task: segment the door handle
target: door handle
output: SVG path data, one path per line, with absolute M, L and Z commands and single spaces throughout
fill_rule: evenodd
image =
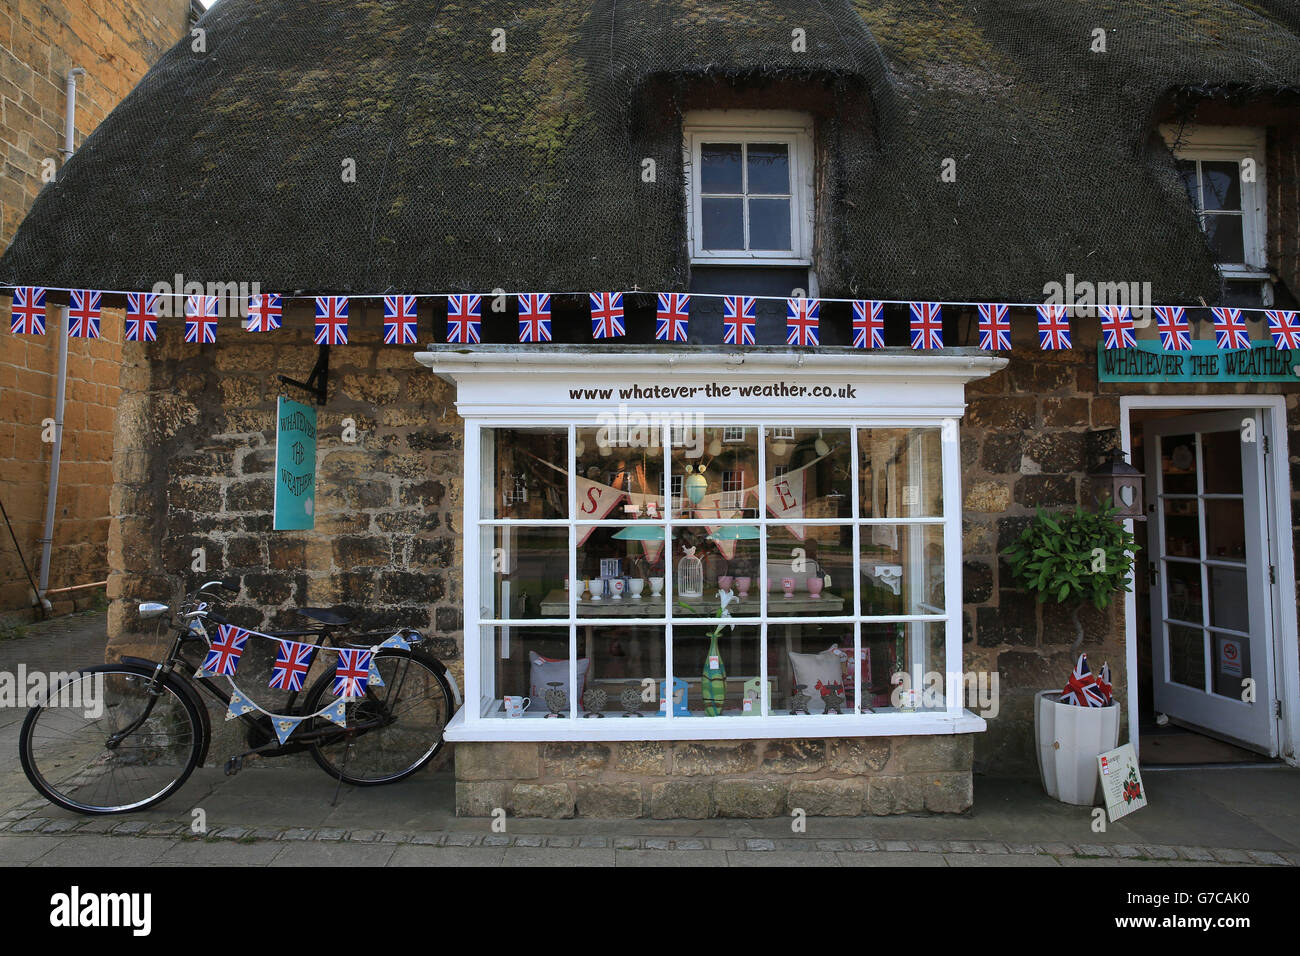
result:
M 1158 575 L 1159 574 L 1156 562 L 1152 561 L 1148 563 L 1149 579 L 1149 585 L 1153 586 L 1157 583 Z

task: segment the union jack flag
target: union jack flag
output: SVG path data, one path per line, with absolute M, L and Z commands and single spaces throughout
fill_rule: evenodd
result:
M 1104 305 L 1099 307 L 1101 318 L 1101 328 L 1104 334 L 1104 348 L 1109 349 L 1136 348 L 1136 340 L 1133 319 L 1129 308 L 1125 306 Z
M 15 287 L 12 292 L 12 313 L 11 334 L 44 334 L 46 314 L 46 289 L 38 287 Z
M 820 308 L 820 299 L 790 298 L 787 301 L 787 344 L 799 346 L 815 346 L 819 344 L 818 331 Z
M 1097 686 L 1096 678 L 1092 675 L 1085 654 L 1080 654 L 1079 658 L 1066 686 L 1063 690 L 1059 701 L 1065 703 L 1071 703 L 1080 706 L 1097 707 L 1104 706 L 1105 701 Z
M 159 296 L 155 294 L 144 294 L 128 293 L 125 320 L 125 337 L 127 341 L 157 341 L 157 304 Z
M 594 340 L 625 336 L 624 311 L 621 293 L 589 293 L 593 336 Z
M 218 300 L 212 296 L 190 295 L 186 301 L 186 317 L 184 341 L 188 343 L 215 343 L 217 330 Z
M 1069 320 L 1066 307 L 1062 305 L 1041 305 L 1037 307 L 1038 319 L 1038 328 L 1040 336 L 1040 348 L 1044 350 L 1071 349 Z
M 336 697 L 359 697 L 364 696 L 370 672 L 372 653 L 369 649 L 351 649 L 349 650 L 340 650 L 332 692 Z
M 1009 306 L 999 304 L 982 304 L 978 306 L 979 317 L 978 328 L 980 336 L 979 348 L 985 350 L 1008 350 L 1012 349 L 1011 336 L 1011 326 L 1009 318 Z
M 1157 317 L 1158 331 L 1162 346 L 1166 351 L 1191 350 L 1192 346 L 1190 331 L 1185 309 L 1180 307 L 1156 306 L 1155 310 Z
M 689 294 L 669 293 L 660 293 L 656 296 L 658 301 L 655 340 L 663 341 L 686 342 L 688 337 L 690 298 Z
M 205 658 L 202 670 L 209 674 L 217 676 L 234 676 L 241 656 L 251 632 L 231 625 L 222 624 L 218 628 L 218 634 Z
M 279 646 L 268 687 L 294 692 L 301 691 L 316 649 L 312 644 L 287 641 L 278 641 Z
M 519 342 L 524 343 L 552 342 L 551 325 L 551 309 L 550 294 L 519 294 Z
M 1276 349 L 1300 349 L 1300 322 L 1295 311 L 1267 310 L 1266 315 L 1268 320 L 1269 330 L 1273 338 Z
M 755 305 L 756 297 L 724 296 L 724 344 L 741 345 L 755 345 L 755 336 L 754 331 L 756 323 Z
M 349 298 L 345 297 L 329 296 L 320 296 L 315 298 L 315 330 L 314 343 L 320 345 L 348 345 Z
M 384 296 L 383 302 L 384 310 L 384 344 L 397 344 L 408 345 L 417 343 L 417 312 L 416 297 L 412 295 Z
M 1248 330 L 1240 309 L 1220 308 L 1214 307 L 1212 311 L 1217 348 L 1221 350 L 1234 350 L 1251 348 Z
M 940 303 L 912 302 L 910 306 L 911 318 L 911 349 L 939 349 L 943 348 L 941 309 Z
M 1097 683 L 1098 689 L 1103 698 L 1103 704 L 1109 704 L 1113 699 L 1113 687 L 1110 668 L 1108 663 L 1104 663 L 1102 668 L 1097 678 Z
M 447 343 L 476 344 L 480 343 L 481 315 L 481 295 L 452 295 L 447 297 Z
M 100 339 L 102 292 L 83 290 L 70 292 L 69 319 L 69 338 L 77 338 Z
M 254 332 L 266 332 L 276 330 L 281 327 L 282 312 L 282 297 L 278 294 L 259 294 L 250 297 L 248 301 L 248 320 L 245 331 Z
M 883 302 L 873 300 L 854 300 L 853 305 L 853 347 L 862 349 L 869 348 L 884 348 Z

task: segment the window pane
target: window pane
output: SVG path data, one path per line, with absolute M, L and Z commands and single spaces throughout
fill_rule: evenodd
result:
M 743 190 L 741 170 L 742 148 L 740 144 L 711 143 L 701 145 L 701 192 L 706 194 L 717 193 L 741 194 Z
M 567 627 L 515 627 L 494 628 L 496 705 L 488 715 L 509 720 L 522 707 L 521 718 L 543 718 L 553 712 L 568 715 L 572 696 L 568 672 L 569 658 L 569 632 Z M 589 663 L 585 657 L 578 661 L 579 697 L 584 684 Z M 519 698 L 508 703 L 517 705 L 507 712 L 505 697 Z
M 675 627 L 673 636 L 674 702 L 679 707 L 678 716 L 759 716 L 761 712 L 760 669 L 760 629 L 756 626 L 722 625 L 720 633 L 714 635 L 715 627 Z
M 1205 473 L 1204 478 L 1204 491 L 1208 494 L 1241 494 L 1243 489 L 1241 455 L 1241 433 L 1234 431 L 1202 433 L 1201 439 Z
M 1201 564 L 1193 562 L 1165 560 L 1167 609 L 1165 614 L 1168 618 L 1199 625 L 1204 620 L 1202 601 Z
M 946 613 L 944 588 L 945 568 L 942 525 L 875 524 L 863 526 L 860 533 L 862 586 L 862 614 L 875 616 Z
M 568 559 L 569 533 L 566 527 L 511 527 L 481 528 L 481 553 L 484 563 L 480 595 L 484 617 L 518 619 L 568 616 Z
M 702 236 L 703 248 L 707 250 L 741 250 L 745 249 L 742 215 L 742 199 L 704 198 L 702 202 Z
M 790 194 L 789 147 L 785 144 L 762 144 L 750 143 L 747 148 L 747 171 L 748 175 L 747 190 L 749 194 Z
M 1195 435 L 1191 435 L 1161 436 L 1161 453 L 1162 491 L 1166 494 L 1197 494 L 1196 457 Z
M 1214 654 L 1213 681 L 1213 693 L 1241 700 L 1244 680 L 1252 677 L 1249 641 L 1236 635 L 1221 634 L 1211 631 L 1210 635 Z
M 1205 685 L 1204 660 L 1204 634 L 1200 628 L 1191 628 L 1168 624 L 1168 643 L 1169 679 L 1173 682 L 1203 690 Z
M 481 516 L 485 518 L 544 519 L 562 519 L 568 516 L 567 472 L 568 468 L 567 429 L 522 429 L 483 429 L 482 448 L 484 485 L 481 496 Z
M 1212 559 L 1244 561 L 1246 557 L 1244 508 L 1242 499 L 1205 499 L 1207 557 Z
M 773 702 L 773 714 L 793 713 L 815 715 L 832 714 L 838 709 L 851 714 L 853 701 L 847 687 L 851 684 L 853 647 L 853 626 L 849 624 L 810 624 L 768 625 L 768 674 L 775 679 L 776 697 Z
M 590 520 L 621 519 L 658 519 L 663 517 L 663 451 L 659 429 L 647 424 L 632 413 L 621 419 L 612 419 L 608 426 L 577 429 L 577 518 Z
M 723 606 L 723 600 L 719 592 L 731 592 L 726 608 L 732 617 L 757 616 L 761 607 L 761 577 L 759 573 L 760 531 L 758 525 L 681 526 L 674 531 L 673 566 L 673 602 L 672 613 L 674 617 L 713 618 Z
M 1207 211 L 1220 210 L 1241 210 L 1240 169 L 1236 162 L 1205 161 L 1201 163 L 1203 184 L 1203 200 Z
M 609 718 L 643 711 L 648 717 L 656 711 L 666 671 L 665 662 L 665 628 L 651 626 L 583 626 L 578 629 L 579 655 L 590 659 L 586 696 L 581 702 L 584 713 L 603 712 Z
M 683 479 L 679 515 L 684 518 L 756 518 L 758 514 L 758 460 L 756 428 L 730 429 L 696 426 L 674 436 L 670 474 Z
M 754 250 L 778 250 L 783 251 L 792 249 L 791 236 L 791 199 L 750 199 L 749 204 L 749 226 L 750 236 L 749 249 Z
M 1200 212 L 1199 180 L 1197 174 L 1197 165 L 1195 161 L 1187 160 L 1178 160 L 1175 164 L 1187 193 L 1193 208 Z
M 1211 565 L 1207 569 L 1210 591 L 1210 622 L 1211 626 L 1249 633 L 1249 599 L 1245 567 L 1230 567 Z
M 827 429 L 788 428 L 771 431 L 765 443 L 767 477 L 766 486 L 767 509 L 770 517 L 851 518 L 851 435 L 847 429 Z
M 799 525 L 781 526 L 773 525 L 768 527 L 768 561 L 766 569 L 768 595 L 768 615 L 774 617 L 799 616 L 850 616 L 855 614 L 853 584 L 852 525 Z
M 941 517 L 943 513 L 941 440 L 940 429 L 863 429 L 859 431 L 859 462 L 860 516 L 864 518 Z
M 1220 263 L 1237 264 L 1245 262 L 1243 234 L 1243 221 L 1241 215 L 1227 214 L 1206 214 L 1205 225 L 1208 241 L 1215 260 Z
M 1164 500 L 1165 520 L 1165 554 L 1172 556 L 1194 558 L 1200 558 L 1200 526 L 1197 499 L 1168 499 Z
M 607 618 L 662 618 L 665 613 L 663 571 L 664 531 L 660 526 L 628 524 L 623 526 L 599 526 L 581 525 L 577 527 L 579 583 L 578 615 L 582 617 Z

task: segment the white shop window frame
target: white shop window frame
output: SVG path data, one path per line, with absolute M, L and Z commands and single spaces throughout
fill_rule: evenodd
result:
M 459 385 L 457 409 L 465 420 L 464 555 L 464 592 L 466 703 L 446 728 L 451 741 L 674 740 L 908 735 L 983 731 L 984 719 L 964 709 L 960 696 L 945 691 L 944 710 L 872 713 L 861 708 L 862 680 L 855 681 L 854 712 L 842 715 L 770 715 L 767 654 L 760 655 L 763 716 L 672 716 L 586 718 L 571 700 L 569 714 L 555 719 L 512 719 L 492 715 L 499 706 L 494 680 L 495 628 L 568 628 L 569 687 L 577 687 L 577 629 L 591 621 L 577 616 L 577 593 L 570 587 L 567 618 L 494 618 L 479 600 L 487 555 L 480 548 L 483 527 L 550 526 L 570 528 L 568 577 L 577 580 L 576 525 L 624 526 L 625 520 L 581 521 L 574 519 L 482 519 L 485 430 L 546 427 L 567 431 L 568 473 L 574 475 L 576 429 L 600 426 L 611 409 L 589 402 L 511 401 L 505 382 L 521 388 L 549 372 L 558 387 L 576 377 L 601 377 L 578 355 L 564 373 L 557 370 L 556 356 L 532 357 L 517 352 L 455 353 L 444 351 L 418 354 L 417 359 Z M 815 384 L 830 375 L 864 381 L 864 397 L 854 405 L 812 404 L 803 408 L 784 400 L 765 406 L 697 409 L 706 426 L 848 428 L 851 438 L 853 508 L 850 518 L 805 519 L 804 524 L 852 525 L 854 565 L 860 576 L 860 529 L 871 524 L 943 526 L 944 530 L 944 606 L 933 614 L 861 615 L 861 587 L 856 587 L 852 615 L 788 618 L 768 614 L 768 589 L 762 586 L 760 615 L 736 621 L 764 629 L 773 624 L 841 623 L 852 626 L 856 661 L 864 623 L 941 623 L 944 628 L 944 671 L 949 675 L 962 673 L 960 418 L 965 408 L 961 385 L 1005 366 L 1005 358 L 862 356 L 851 357 L 782 355 L 744 357 L 760 375 Z M 860 518 L 858 431 L 867 428 L 933 428 L 941 431 L 942 517 Z M 619 618 L 618 625 L 664 627 L 665 675 L 673 674 L 673 627 L 717 623 L 713 618 Z M 681 382 L 680 356 L 635 355 L 667 382 Z M 735 372 L 725 360 L 736 356 L 695 356 L 715 381 Z M 908 665 L 924 666 L 925 628 L 916 628 L 909 638 Z M 682 413 L 681 405 L 641 403 L 634 410 Z M 756 519 L 715 519 L 708 524 L 753 525 Z M 765 475 L 766 443 L 758 441 L 758 469 Z M 767 567 L 767 535 L 761 536 L 759 567 Z M 576 515 L 575 483 L 569 480 L 569 515 Z M 937 380 L 950 386 L 935 405 Z M 476 368 L 484 373 L 477 388 L 469 387 Z M 530 376 L 519 376 L 517 368 L 535 362 Z M 674 523 L 670 517 L 660 522 L 670 536 Z M 813 375 L 798 370 L 809 365 L 820 366 Z M 881 375 L 870 389 L 873 365 Z M 763 513 L 762 523 L 780 524 Z M 666 575 L 666 591 L 676 584 Z

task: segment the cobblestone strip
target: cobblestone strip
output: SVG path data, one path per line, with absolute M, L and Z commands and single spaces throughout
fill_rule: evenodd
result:
M 609 849 L 679 851 L 720 850 L 761 853 L 779 850 L 802 852 L 900 852 L 935 854 L 1026 855 L 1162 862 L 1177 860 L 1221 865 L 1300 866 L 1300 853 L 1188 846 L 1109 844 L 1006 844 L 989 841 L 920 841 L 852 839 L 800 839 L 602 836 L 484 833 L 473 831 L 383 831 L 368 829 L 273 827 L 223 827 L 201 834 L 191 833 L 183 822 L 120 821 L 113 818 L 55 819 L 31 816 L 0 825 L 0 831 L 15 834 L 37 834 L 66 837 L 87 833 L 118 836 L 182 838 L 249 843 L 272 841 L 313 841 L 400 844 L 451 847 L 491 847 Z

